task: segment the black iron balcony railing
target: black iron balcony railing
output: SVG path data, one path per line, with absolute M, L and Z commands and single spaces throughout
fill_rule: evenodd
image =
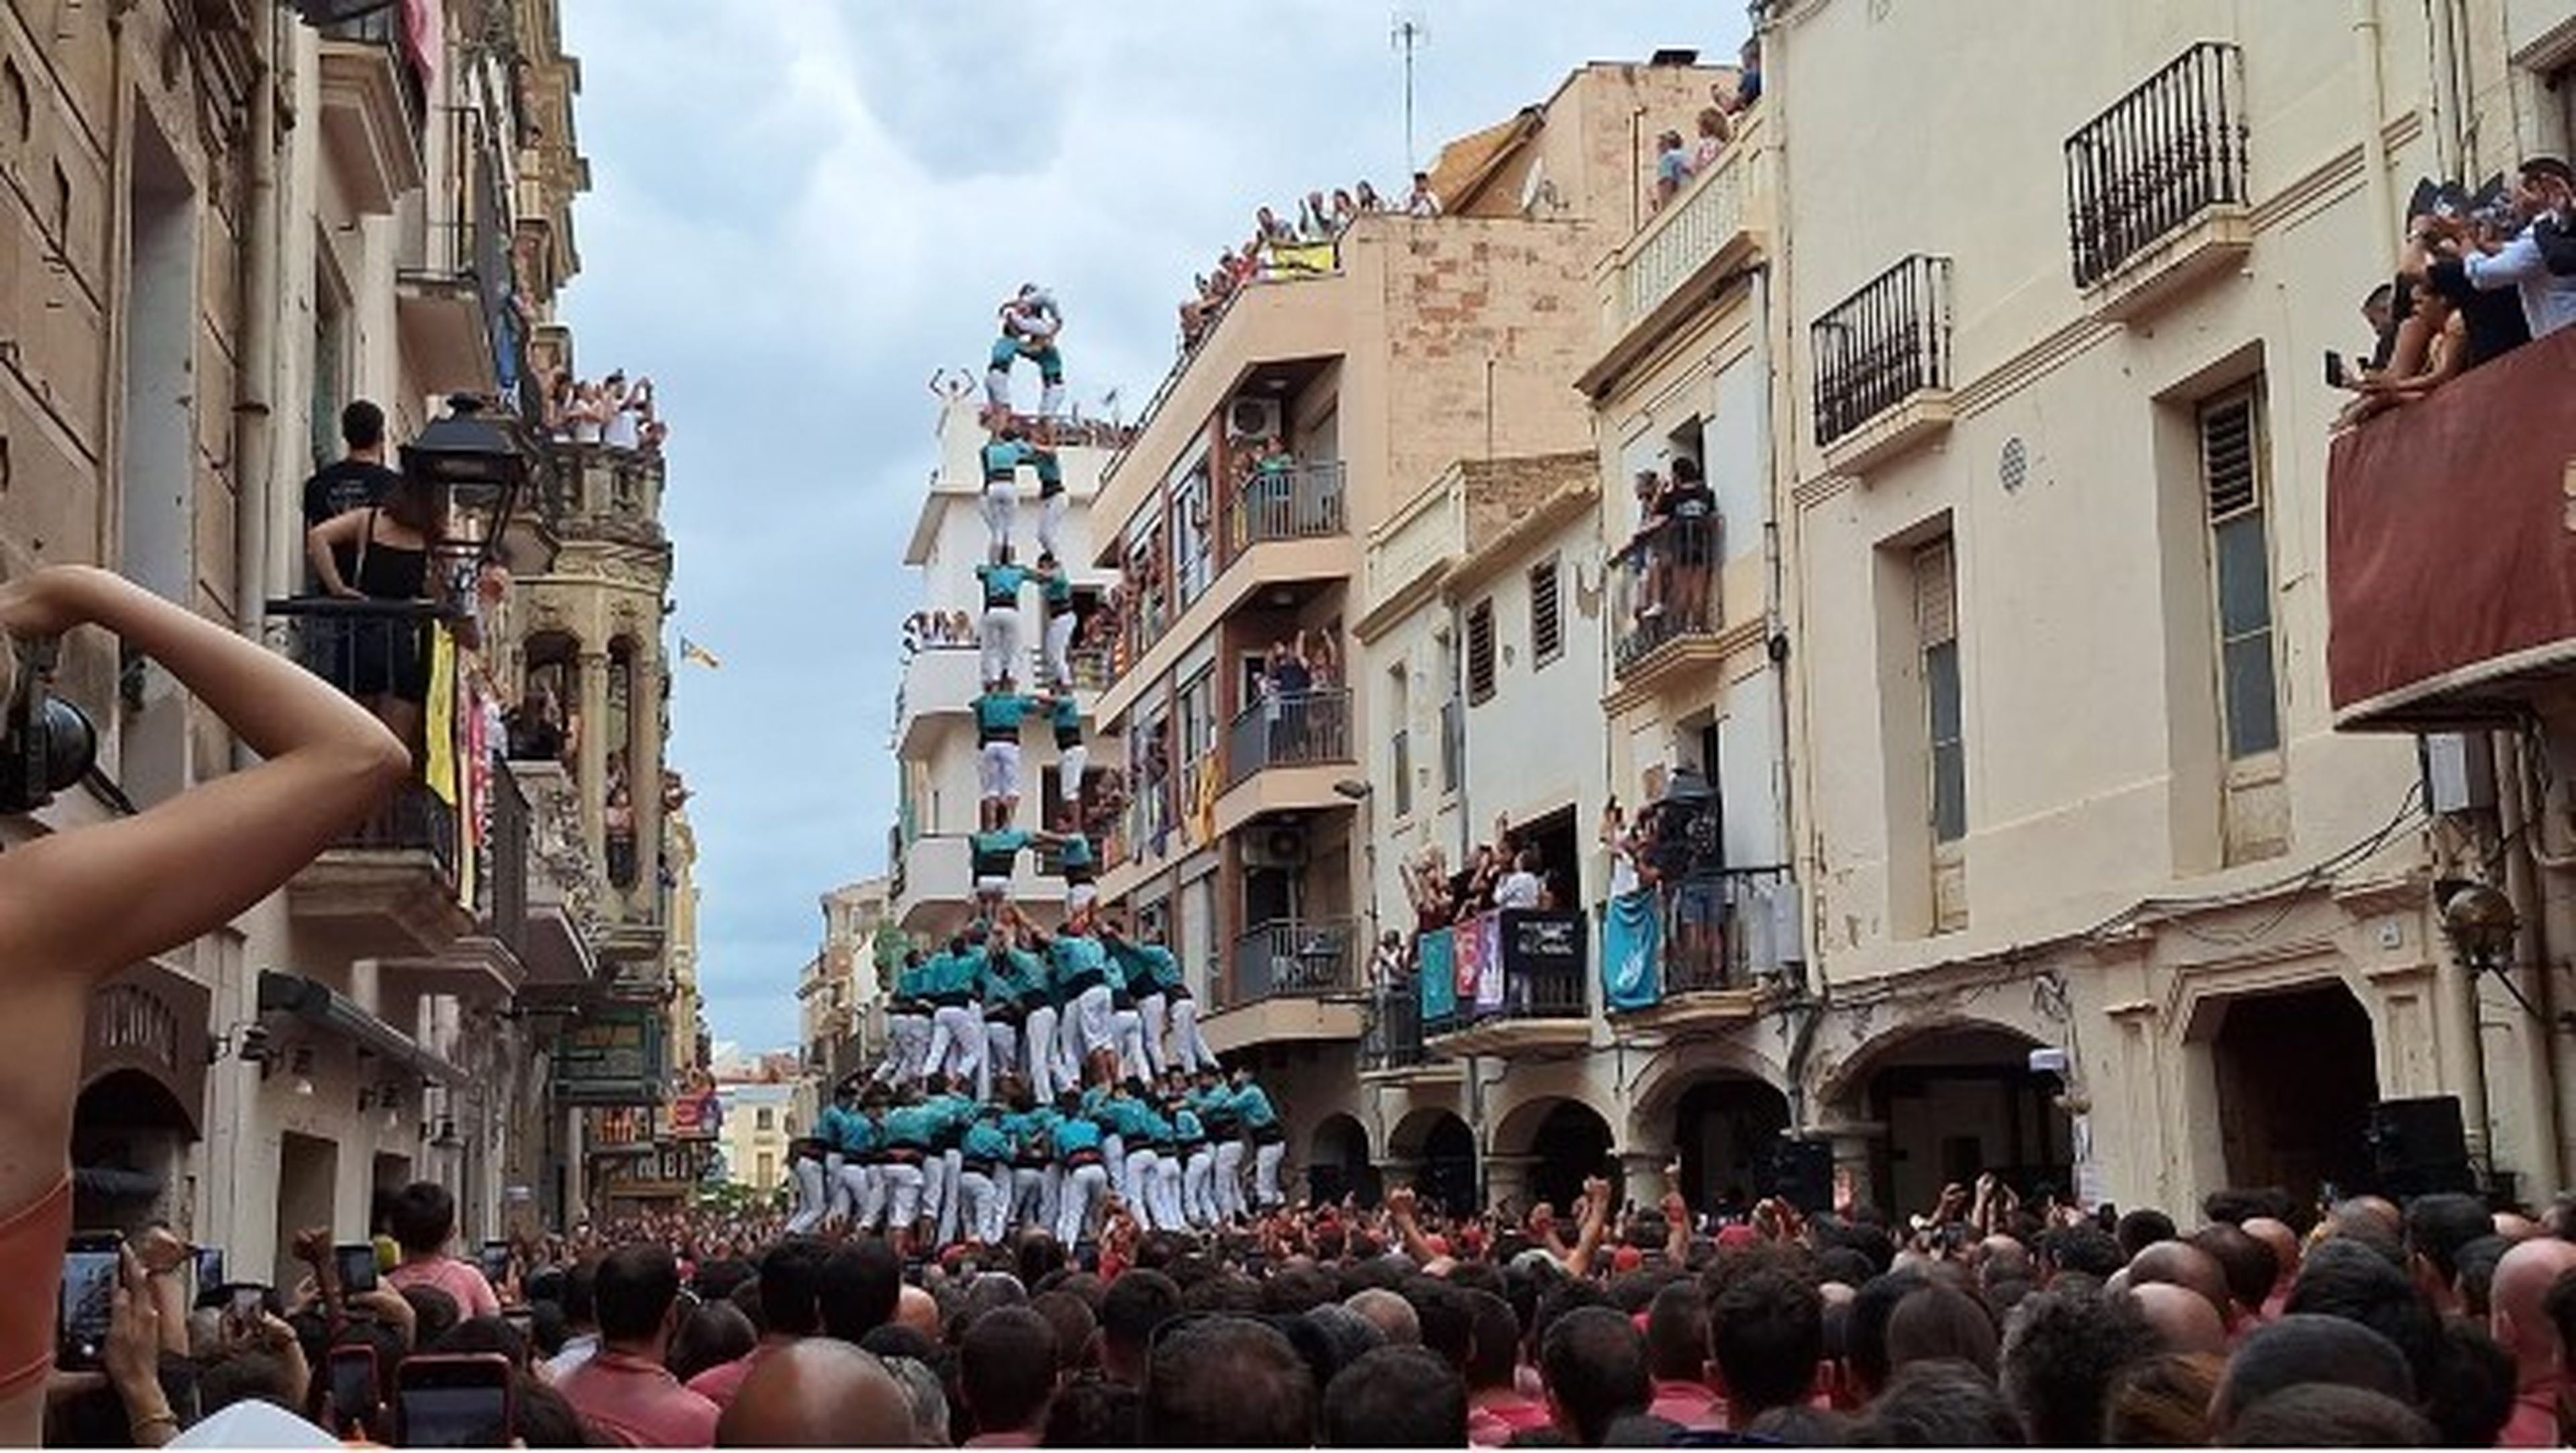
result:
M 1474 963 L 1474 984 L 1458 983 L 1451 1010 L 1434 1018 L 1426 1015 L 1425 1032 L 1436 1036 L 1496 1020 L 1588 1018 L 1588 919 L 1579 912 L 1497 909 L 1438 932 L 1448 939 L 1438 952 L 1422 954 L 1424 973 L 1466 974 L 1461 962 Z
M 1951 388 L 1950 259 L 1912 254 L 1819 318 L 1811 327 L 1814 380 L 1815 439 L 1819 447 L 1828 447 L 1920 391 Z
M 492 937 L 524 954 L 528 927 L 528 895 L 531 866 L 531 807 L 513 772 L 498 769 L 489 774 L 488 860 L 481 881 L 484 911 Z
M 1722 532 L 1721 520 L 1712 514 L 1668 518 L 1644 531 L 1612 557 L 1610 574 L 1613 620 L 1614 669 L 1624 673 L 1670 640 L 1716 635 L 1722 623 L 1719 588 Z
M 434 665 L 433 632 L 451 629 L 454 616 L 431 602 L 298 597 L 267 602 L 264 633 L 268 643 L 348 695 L 364 702 L 391 701 L 426 704 Z M 353 849 L 426 851 L 451 875 L 459 863 L 456 810 L 417 780 L 400 791 L 385 807 L 338 845 Z M 444 723 L 426 723 L 426 730 L 446 730 Z
M 1266 768 L 1352 762 L 1349 693 L 1342 689 L 1266 697 L 1238 714 L 1229 728 L 1225 777 L 1229 789 Z
M 1724 870 L 1714 875 L 1684 880 L 1659 889 L 1663 936 L 1662 989 L 1664 996 L 1754 988 L 1762 978 L 1781 972 L 1785 953 L 1778 939 L 1780 905 L 1793 884 L 1789 868 L 1775 867 Z
M 2064 145 L 2073 280 L 2080 289 L 2093 286 L 2212 206 L 2245 204 L 2249 196 L 2241 56 L 2237 45 L 2200 41 L 2071 136 Z
M 1411 1069 L 1427 1063 L 1431 1057 L 1426 1048 L 1419 993 L 1409 981 L 1369 994 L 1366 1016 L 1359 1052 L 1362 1072 L 1384 1072 Z
M 1356 991 L 1358 938 L 1352 918 L 1284 918 L 1261 924 L 1237 939 L 1231 959 L 1232 973 L 1217 999 L 1217 1008 L 1232 1008 L 1277 998 L 1348 995 Z
M 1241 482 L 1233 513 L 1232 549 L 1237 553 L 1256 543 L 1333 537 L 1346 533 L 1345 483 L 1347 466 L 1339 460 L 1254 468 Z

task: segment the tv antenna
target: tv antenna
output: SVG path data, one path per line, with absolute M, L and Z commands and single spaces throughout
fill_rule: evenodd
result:
M 1415 135 L 1415 60 L 1417 51 L 1429 41 L 1426 17 L 1419 5 L 1398 6 L 1394 13 L 1390 31 L 1391 46 L 1401 53 L 1404 79 L 1404 120 L 1407 176 L 1419 169 Z

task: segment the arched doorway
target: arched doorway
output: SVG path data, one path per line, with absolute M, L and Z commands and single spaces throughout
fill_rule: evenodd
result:
M 139 1070 L 119 1070 L 98 1078 L 83 1091 L 75 1105 L 71 1151 L 73 1167 L 75 1224 L 85 1229 L 115 1229 L 133 1236 L 153 1220 L 174 1215 L 173 1192 L 188 1143 L 196 1137 L 193 1117 L 160 1080 Z
M 1374 1207 L 1382 1195 L 1379 1173 L 1372 1159 L 1365 1130 L 1355 1118 L 1345 1113 L 1327 1116 L 1314 1131 L 1306 1168 L 1310 1200 L 1317 1206 L 1340 1201 L 1346 1194 L 1355 1195 L 1363 1206 Z
M 1415 1188 L 1424 1203 L 1453 1214 L 1470 1214 L 1480 1208 L 1477 1154 L 1473 1132 L 1460 1116 L 1445 1109 L 1419 1109 L 1404 1117 L 1389 1137 L 1388 1159 L 1415 1165 Z
M 1608 1177 L 1616 1187 L 1619 1171 L 1611 1155 L 1615 1137 L 1604 1117 L 1577 1099 L 1558 1100 L 1547 1110 L 1530 1141 L 1528 1153 L 1534 1158 L 1529 1174 L 1531 1202 L 1546 1201 L 1563 1213 L 1579 1201 L 1585 1179 L 1596 1176 Z
M 1997 1025 L 1968 1023 L 1937 1028 L 1908 1036 L 1875 1057 L 1866 1082 L 1867 1118 L 1886 1127 L 1873 1153 L 1872 1182 L 1881 1206 L 1893 1213 L 1929 1212 L 1948 1183 L 1968 1185 L 1989 1170 L 2027 1198 L 2042 1184 L 2066 1193 L 2072 1178 L 2072 1122 L 2057 1102 L 2061 1082 L 2053 1074 L 2032 1072 L 2028 1053 L 2039 1044 L 2029 1036 Z
M 1713 1209 L 1722 1214 L 1744 1214 L 1755 1200 L 1773 1193 L 1773 1156 L 1791 1122 L 1786 1095 L 1767 1082 L 1736 1076 L 1716 1076 L 1688 1085 L 1672 1109 L 1672 1143 L 1681 1168 L 1682 1189 L 1692 1207 Z
M 2218 1006 L 2221 1016 L 2211 1047 L 2228 1184 L 2251 1187 L 2282 1186 L 2305 1205 L 2328 1183 L 2347 1190 L 2371 1184 L 2374 1166 L 2367 1138 L 2372 1104 L 2379 1098 L 2374 1035 L 2367 1011 L 2341 983 L 2329 983 L 2302 990 L 2232 999 Z

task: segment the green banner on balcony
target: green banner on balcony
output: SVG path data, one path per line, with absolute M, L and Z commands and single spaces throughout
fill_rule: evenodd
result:
M 1610 899 L 1603 929 L 1602 974 L 1605 1006 L 1611 1013 L 1653 1008 L 1660 1001 L 1659 966 L 1662 926 L 1657 892 L 1647 888 Z
M 1422 1022 L 1426 1029 L 1453 1019 L 1458 1013 L 1454 930 L 1442 929 L 1420 935 L 1417 947 Z

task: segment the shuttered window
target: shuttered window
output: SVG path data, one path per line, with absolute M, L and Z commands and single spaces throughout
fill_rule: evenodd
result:
M 2278 750 L 2280 732 L 2263 470 L 2264 444 L 2259 387 L 2249 386 L 2203 403 L 2198 412 L 2202 484 L 2208 520 L 2222 735 L 2228 759 L 2234 761 Z
M 1495 687 L 1495 634 L 1492 602 L 1489 598 L 1477 603 L 1469 612 L 1466 625 L 1466 660 L 1467 694 L 1470 702 L 1479 704 L 1492 697 Z
M 1913 560 L 1916 628 L 1925 690 L 1930 763 L 1931 823 L 1936 844 L 1963 839 L 1966 829 L 1964 778 L 1964 719 L 1958 645 L 1954 559 L 1951 539 L 1946 536 L 1917 547 Z
M 1528 574 L 1530 598 L 1530 630 L 1534 670 L 1545 666 L 1562 655 L 1561 612 L 1562 601 L 1557 558 L 1553 556 L 1531 568 Z

